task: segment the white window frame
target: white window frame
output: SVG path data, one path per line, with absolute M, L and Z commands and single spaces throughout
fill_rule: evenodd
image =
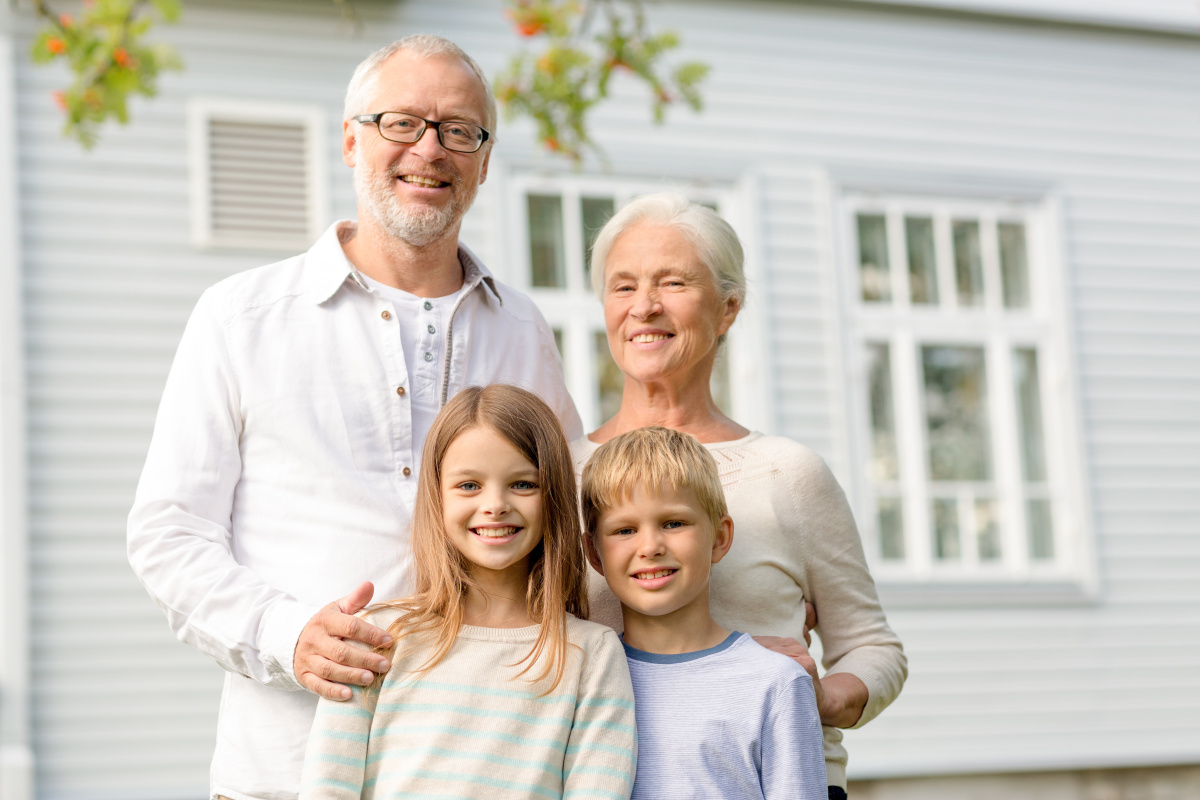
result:
M 916 604 L 971 601 L 1087 602 L 1096 596 L 1096 572 L 1082 449 L 1064 262 L 1060 245 L 1059 201 L 1050 194 L 1004 199 L 1008 193 L 989 196 L 902 191 L 862 191 L 844 186 L 834 189 L 834 223 L 842 350 L 848 391 L 847 430 L 852 468 L 849 488 L 872 571 L 889 601 Z M 999 502 L 1001 557 L 993 563 L 975 559 L 967 529 L 959 529 L 964 552 L 959 562 L 935 560 L 930 503 L 931 498 L 919 347 L 939 344 L 982 347 L 985 357 L 994 490 Z M 1011 368 L 1013 348 L 1031 345 L 1037 352 L 1046 462 L 1055 549 L 1053 560 L 1028 559 L 1018 417 Z M 865 345 L 872 342 L 889 344 L 895 427 L 906 548 L 904 561 L 881 559 L 874 484 L 871 478 L 872 441 Z M 934 218 L 940 304 L 934 309 L 909 303 L 909 273 L 901 233 L 906 215 Z M 857 230 L 858 213 L 881 213 L 887 220 L 892 300 L 886 304 L 861 300 Z M 980 220 L 986 304 L 981 308 L 958 309 L 953 272 L 950 220 Z M 1018 311 L 1003 308 L 1000 270 L 993 245 L 997 221 L 1023 221 L 1028 251 L 1029 309 Z
M 193 244 L 200 249 L 244 249 L 291 252 L 308 247 L 321 233 L 329 218 L 330 208 L 327 153 L 326 115 L 322 108 L 315 105 L 249 101 L 224 98 L 196 97 L 187 103 L 189 181 L 191 208 L 191 230 Z M 238 237 L 214 234 L 212 227 L 210 123 L 212 119 L 263 124 L 293 123 L 305 130 L 305 159 L 307 166 L 307 217 L 306 234 L 302 237 L 272 237 L 266 236 Z
M 505 173 L 502 187 L 507 282 L 533 298 L 552 328 L 561 330 L 566 382 L 587 431 L 600 424 L 592 335 L 605 332 L 603 305 L 584 282 L 579 198 L 612 196 L 616 211 L 636 196 L 667 190 L 679 191 L 697 202 L 713 202 L 738 233 L 746 254 L 747 300 L 742 313 L 724 342 L 730 366 L 729 374 L 731 413 L 735 420 L 752 429 L 768 429 L 772 424 L 771 389 L 764 359 L 765 330 L 760 306 L 766 296 L 760 280 L 761 260 L 757 254 L 756 222 L 746 198 L 755 196 L 756 182 L 750 176 L 731 184 L 686 185 L 677 183 L 668 186 L 645 178 L 528 172 Z M 567 286 L 562 289 L 531 286 L 529 229 L 527 196 L 534 193 L 562 196 Z

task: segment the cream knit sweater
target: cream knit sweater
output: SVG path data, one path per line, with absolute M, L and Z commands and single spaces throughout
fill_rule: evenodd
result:
M 849 672 L 862 680 L 869 690 L 869 700 L 855 728 L 868 723 L 898 696 L 908 671 L 901 643 L 887 623 L 867 566 L 859 536 L 846 496 L 823 460 L 808 448 L 789 439 L 754 432 L 742 439 L 706 445 L 716 460 L 734 527 L 734 542 L 728 555 L 714 567 L 710 594 L 713 617 L 727 630 L 802 639 L 805 599 L 816 606 L 825 673 Z M 599 574 L 590 572 L 590 619 L 622 630 L 620 606 Z M 844 787 L 847 756 L 839 729 L 823 727 L 828 783 Z M 597 446 L 585 437 L 572 443 L 577 478 Z

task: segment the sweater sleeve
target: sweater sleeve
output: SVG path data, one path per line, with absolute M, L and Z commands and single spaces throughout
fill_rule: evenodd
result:
M 374 712 L 367 701 L 367 690 L 356 686 L 352 701 L 337 702 L 322 698 L 319 702 L 305 757 L 298 800 L 356 800 L 360 797 L 365 783 L 368 745 Z
M 632 684 L 623 649 L 615 633 L 606 629 L 589 640 L 583 655 L 585 660 L 564 762 L 564 800 L 579 798 L 606 798 L 610 800 L 629 800 L 636 771 L 637 748 Z
M 825 800 L 828 796 L 822 730 L 811 679 L 806 672 L 796 676 L 781 687 L 773 699 L 764 719 L 761 737 L 761 780 L 765 800 Z
M 844 492 L 824 461 L 808 448 L 795 447 L 786 468 L 791 478 L 791 490 L 805 535 L 797 543 L 807 551 L 807 558 L 800 554 L 808 598 L 817 609 L 817 632 L 823 645 L 823 665 L 828 673 L 851 673 L 864 682 L 870 696 L 855 729 L 872 720 L 897 697 L 907 676 L 907 661 L 900 640 L 888 624 L 865 559 L 861 539 Z

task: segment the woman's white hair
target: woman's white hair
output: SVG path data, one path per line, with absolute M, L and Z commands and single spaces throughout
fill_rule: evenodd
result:
M 430 34 L 417 34 L 396 41 L 372 53 L 358 65 L 348 85 L 344 105 L 344 120 L 349 120 L 358 115 L 395 109 L 374 109 L 365 107 L 374 87 L 374 79 L 380 67 L 394 55 L 401 51 L 410 51 L 423 58 L 445 56 L 460 59 L 474 72 L 481 82 L 485 95 L 485 116 L 484 127 L 492 134 L 489 141 L 495 141 L 495 129 L 497 118 L 496 100 L 490 83 L 478 63 L 459 47 L 448 39 Z
M 617 240 L 631 228 L 641 223 L 646 223 L 671 227 L 683 235 L 695 249 L 699 259 L 710 271 L 723 302 L 735 297 L 739 308 L 744 305 L 746 286 L 743 268 L 744 254 L 739 239 L 731 226 L 709 207 L 691 202 L 683 195 L 675 192 L 663 192 L 638 197 L 619 210 L 601 229 L 594 242 L 591 254 L 591 281 L 597 296 L 603 298 L 605 263 L 609 252 Z

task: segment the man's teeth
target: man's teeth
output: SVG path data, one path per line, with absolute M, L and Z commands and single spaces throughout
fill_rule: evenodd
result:
M 498 528 L 477 528 L 473 530 L 478 535 L 484 538 L 502 538 L 515 534 L 518 528 L 513 526 Z
M 663 569 L 651 572 L 641 572 L 636 575 L 637 578 L 645 580 L 654 579 L 668 576 L 676 571 L 675 569 Z
M 447 185 L 445 182 L 434 179 L 416 175 L 402 175 L 401 180 L 411 184 L 434 188 L 438 188 Z
M 632 341 L 636 343 L 649 343 L 664 340 L 671 338 L 671 334 L 639 334 L 632 337 Z

